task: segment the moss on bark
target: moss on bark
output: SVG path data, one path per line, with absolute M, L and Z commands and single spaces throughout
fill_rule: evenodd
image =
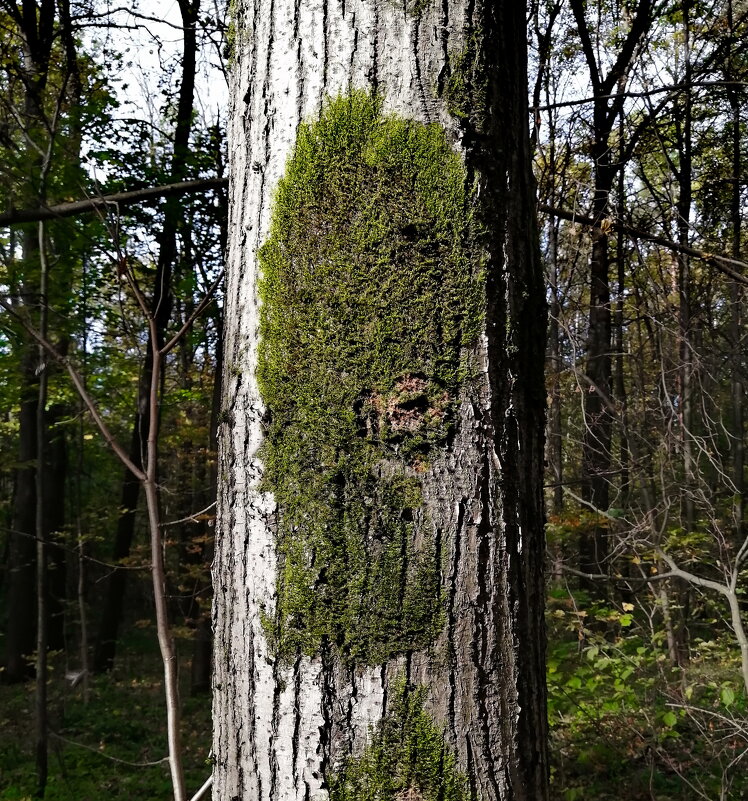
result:
M 441 628 L 440 577 L 442 558 L 438 537 L 423 508 L 421 480 L 436 452 L 449 446 L 460 386 L 468 371 L 465 355 L 482 328 L 483 282 L 473 248 L 474 234 L 464 167 L 439 128 L 383 114 L 379 98 L 360 92 L 328 101 L 319 119 L 300 126 L 297 143 L 275 197 L 270 234 L 259 255 L 262 271 L 258 380 L 269 413 L 264 448 L 264 488 L 273 492 L 278 503 L 277 533 L 280 562 L 276 610 L 267 622 L 280 653 L 315 652 L 324 638 L 334 643 L 345 659 L 374 664 L 395 654 L 425 647 Z
M 464 126 L 470 126 L 477 131 L 485 130 L 488 110 L 488 75 L 485 65 L 484 42 L 478 31 L 473 31 L 468 35 L 464 46 L 461 51 L 450 54 L 450 66 L 449 77 L 444 85 L 443 96 L 446 102 L 448 111 Z
M 443 733 L 424 708 L 426 689 L 422 687 L 410 687 L 401 679 L 390 688 L 391 697 L 388 713 L 372 733 L 371 741 L 360 756 L 348 760 L 343 767 L 330 781 L 330 801 L 467 801 L 470 796 L 466 778 L 459 770 L 452 750 L 448 747 Z

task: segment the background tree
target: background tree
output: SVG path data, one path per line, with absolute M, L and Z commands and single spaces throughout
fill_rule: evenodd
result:
M 194 92 L 197 52 L 197 21 L 200 5 L 199 0 L 182 0 L 179 5 L 184 34 L 181 57 L 181 67 L 169 172 L 172 180 L 181 181 L 187 177 L 190 159 L 189 147 L 194 117 Z M 178 230 L 183 227 L 184 204 L 180 198 L 170 198 L 165 205 L 163 222 L 159 235 L 159 249 L 150 300 L 150 309 L 156 324 L 156 348 L 163 347 L 173 307 L 173 282 L 179 256 L 177 245 Z M 101 617 L 93 665 L 96 671 L 111 669 L 114 661 L 128 574 L 126 570 L 115 570 L 109 578 Z M 158 427 L 159 421 L 150 420 L 149 412 L 154 344 L 149 341 L 146 345 L 144 363 L 140 374 L 137 407 L 133 423 L 129 458 L 136 465 L 142 467 L 151 425 Z M 141 482 L 126 469 L 123 478 L 120 506 L 122 510 L 118 523 L 112 556 L 114 562 L 128 558 L 133 540 Z
M 74 189 L 80 178 L 80 132 L 84 114 L 80 108 L 84 94 L 96 108 L 95 88 L 83 86 L 78 55 L 72 43 L 68 5 L 61 4 L 59 18 L 55 3 L 4 3 L 3 115 L 5 119 L 3 147 L 5 158 L 4 192 L 6 205 L 39 206 Z M 57 446 L 46 449 L 46 458 L 39 449 L 65 413 L 64 403 L 54 402 L 47 408 L 46 365 L 39 362 L 37 348 L 23 330 L 14 330 L 9 338 L 16 355 L 16 390 L 21 401 L 18 417 L 18 458 L 15 468 L 10 526 L 4 673 L 6 680 L 19 680 L 29 674 L 28 657 L 35 648 L 35 539 L 47 539 L 62 528 L 65 519 L 66 453 L 59 434 L 51 434 Z M 57 312 L 46 324 L 63 349 L 70 333 L 63 319 L 70 300 L 75 258 L 70 252 L 76 237 L 74 223 L 51 224 L 43 235 L 32 224 L 9 240 L 4 260 L 6 285 L 15 304 L 35 309 L 39 319 L 46 304 L 54 304 Z M 63 638 L 64 561 L 58 548 L 38 554 L 50 563 L 39 565 L 43 574 L 49 569 L 47 622 L 51 647 L 62 648 Z M 36 498 L 43 472 L 49 501 Z M 45 414 L 37 420 L 39 405 Z
M 591 432 L 589 415 L 591 340 L 580 324 L 596 301 L 587 291 L 579 267 L 589 256 L 586 231 L 595 226 L 595 108 L 600 99 L 591 82 L 583 92 L 570 78 L 587 60 L 584 42 L 569 34 L 569 25 L 579 29 L 579 11 L 597 21 L 589 26 L 594 59 L 606 59 L 596 42 L 624 40 L 634 28 L 637 3 L 585 4 L 559 13 L 549 55 L 542 56 L 545 39 L 539 36 L 537 62 L 543 69 L 545 96 L 538 100 L 537 160 L 542 206 L 553 215 L 544 222 L 543 247 L 554 302 L 549 347 L 554 428 L 550 431 L 553 495 L 550 531 L 554 580 L 550 595 L 551 647 L 551 712 L 558 797 L 603 797 L 607 789 L 581 766 L 593 750 L 610 775 L 626 776 L 628 797 L 733 797 L 743 792 L 739 767 L 746 741 L 742 700 L 745 620 L 736 601 L 745 584 L 743 538 L 736 535 L 742 515 L 740 448 L 744 435 L 735 389 L 745 369 L 733 346 L 740 338 L 741 295 L 745 267 L 735 252 L 735 185 L 745 144 L 743 121 L 736 123 L 730 92 L 743 91 L 734 81 L 743 39 L 737 35 L 746 10 L 725 2 L 653 5 L 650 29 L 630 58 L 627 85 L 616 84 L 603 102 L 618 104 L 618 123 L 610 128 L 605 157 L 615 167 L 604 234 L 608 240 L 611 338 L 603 350 L 611 370 L 603 413 L 609 424 L 604 502 L 592 505 L 586 492 L 585 452 Z M 583 551 L 590 538 L 602 538 L 606 545 L 598 567 L 593 567 Z M 716 722 L 719 717 L 723 740 L 703 736 Z M 547 19 L 552 5 L 546 4 L 539 19 Z M 613 686 L 615 702 L 601 688 Z M 593 731 L 599 747 L 588 745 Z
M 38 710 L 47 710 L 44 692 L 49 687 L 50 731 L 56 746 L 52 783 L 64 776 L 69 789 L 91 771 L 80 757 L 94 734 L 71 729 L 65 676 L 75 685 L 88 674 L 87 622 L 99 614 L 102 579 L 123 568 L 133 577 L 123 628 L 127 644 L 124 671 L 131 671 L 134 624 L 152 626 L 153 601 L 146 588 L 152 560 L 140 546 L 125 565 L 107 561 L 120 513 L 113 499 L 117 468 L 93 425 L 91 409 L 81 405 L 54 359 L 41 360 L 30 329 L 38 331 L 45 318 L 49 345 L 78 370 L 79 383 L 107 421 L 115 439 L 123 437 L 143 354 L 155 357 L 147 339 L 154 329 L 138 301 L 150 296 L 158 265 L 151 233 L 166 228 L 166 202 L 134 209 L 119 192 L 119 203 L 98 204 L 98 214 L 58 220 L 53 210 L 40 238 L 35 224 L 27 226 L 34 237 L 19 236 L 17 227 L 2 231 L 3 356 L 14 363 L 2 413 L 7 437 L 14 447 L 24 430 L 18 411 L 20 371 L 10 348 L 25 347 L 39 367 L 30 374 L 37 391 L 36 431 L 24 435 L 35 447 L 31 464 L 11 460 L 3 469 L 29 472 L 39 511 L 36 528 L 21 530 L 8 518 L 0 539 L 3 552 L 15 554 L 20 544 L 32 558 L 14 561 L 2 578 L 2 616 L 10 631 L 3 644 L 21 670 L 2 670 L 2 680 L 28 677 L 36 649 Z M 106 45 L 106 27 L 119 25 L 116 15 L 99 17 L 88 4 L 59 4 L 38 15 L 31 5 L 10 8 L 0 31 L 6 53 L 2 106 L 5 116 L 6 225 L 17 225 L 16 206 L 33 219 L 39 208 L 117 189 L 172 182 L 170 124 L 175 119 L 187 120 L 180 136 L 185 178 L 216 174 L 223 159 L 220 121 L 208 125 L 172 93 L 169 69 L 162 73 L 163 113 L 170 125 L 113 115 L 114 93 L 126 58 Z M 156 357 L 165 366 L 157 383 L 168 432 L 173 434 L 189 403 L 193 452 L 175 454 L 159 482 L 148 464 L 151 510 L 185 518 L 179 547 L 164 537 L 163 550 L 167 573 L 160 581 L 167 594 L 159 615 L 189 617 L 175 632 L 185 639 L 201 623 L 200 658 L 195 683 L 205 689 L 210 661 L 203 611 L 210 598 L 205 559 L 209 558 L 215 474 L 210 422 L 220 310 L 203 322 L 194 316 L 221 268 L 221 200 L 213 194 L 171 205 L 174 282 L 157 281 L 156 290 L 168 283 L 179 299 L 159 336 L 174 343 Z M 27 197 L 29 154 L 34 143 L 17 108 L 23 93 L 20 22 L 41 27 L 51 38 L 40 138 L 45 194 Z M 3 791 L 8 770 L 13 791 L 27 783 L 25 712 L 2 721 L 8 733 L 8 759 L 0 759 Z M 158 734 L 164 723 L 145 722 L 145 750 L 156 749 L 159 759 L 133 755 L 126 762 L 153 765 L 139 795 L 153 796 L 164 751 Z M 20 508 L 33 523 L 35 498 L 17 481 L 4 481 L 3 509 Z M 204 44 L 216 19 L 189 5 L 188 35 Z M 120 672 L 105 683 L 93 681 L 82 697 L 94 706 L 123 679 Z M 44 642 L 44 625 L 34 648 L 34 606 L 56 624 L 57 639 Z M 18 579 L 33 576 L 35 541 L 43 546 L 38 564 L 41 590 Z M 21 616 L 13 617 L 18 587 L 29 594 Z M 189 498 L 177 509 L 157 497 L 160 492 Z M 207 741 L 194 752 L 202 782 Z M 135 536 L 148 529 L 143 509 L 137 510 Z M 178 669 L 176 651 L 169 662 L 173 697 Z M 81 31 L 100 27 L 102 38 L 80 40 Z M 63 761 L 68 750 L 78 754 L 72 774 Z M 26 258 L 26 241 L 36 245 L 37 259 Z M 44 765 L 40 762 L 38 794 L 44 792 Z M 155 199 L 179 197 L 156 187 Z M 22 291 L 22 281 L 39 286 L 37 293 Z M 105 174 L 107 184 L 96 184 L 95 171 Z M 77 470 L 64 471 L 68 453 Z M 44 614 L 44 595 L 56 603 Z M 172 345 L 179 341 L 182 358 L 177 360 Z M 180 755 L 173 745 L 171 762 L 176 765 Z M 171 736 L 178 728 L 178 718 L 172 715 Z M 127 280 L 136 290 L 133 295 L 123 290 Z M 51 672 L 47 681 L 45 661 L 48 653 Z M 206 186 L 221 187 L 222 178 Z M 191 383 L 186 392 L 184 370 Z M 44 477 L 44 495 L 37 491 Z

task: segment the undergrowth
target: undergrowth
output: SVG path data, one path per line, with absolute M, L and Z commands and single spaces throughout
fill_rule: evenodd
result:
M 165 800 L 172 797 L 168 765 L 165 761 L 157 764 L 167 753 L 161 664 L 156 651 L 144 636 L 142 640 L 132 639 L 121 646 L 120 665 L 109 674 L 94 677 L 91 683 L 89 703 L 84 703 L 82 687 L 70 688 L 61 665 L 52 669 L 49 687 L 50 728 L 49 773 L 45 801 L 130 801 L 134 799 Z M 30 801 L 36 791 L 36 773 L 34 751 L 34 681 L 25 684 L 0 685 L 0 801 Z M 183 691 L 183 732 L 187 792 L 193 794 L 210 775 L 211 767 L 208 761 L 211 743 L 210 698 L 206 695 L 189 698 L 186 685 Z M 181 672 L 188 678 L 189 668 Z M 51 661 L 58 664 L 59 656 Z
M 671 666 L 663 633 L 656 627 L 657 616 L 641 602 L 610 605 L 590 600 L 584 593 L 558 587 L 551 591 L 547 614 L 549 641 L 547 666 L 551 739 L 553 801 L 690 801 L 698 799 L 743 799 L 748 797 L 748 713 L 735 646 L 728 630 L 710 635 L 704 630 L 692 643 L 692 656 L 688 666 Z

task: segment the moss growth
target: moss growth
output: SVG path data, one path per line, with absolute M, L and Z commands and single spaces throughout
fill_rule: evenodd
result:
M 227 19 L 228 19 L 224 49 L 224 57 L 231 65 L 235 61 L 239 42 L 237 41 L 239 24 L 237 19 L 239 11 L 239 4 L 240 0 L 229 0 Z
M 416 16 L 420 15 L 430 4 L 433 0 L 408 0 L 406 10 L 409 15 Z
M 383 115 L 379 98 L 358 92 L 328 102 L 319 120 L 300 126 L 296 146 L 276 194 L 269 239 L 260 250 L 262 296 L 258 380 L 269 413 L 264 450 L 265 487 L 274 493 L 279 505 L 278 544 L 281 563 L 273 634 L 282 653 L 315 652 L 323 638 L 336 644 L 345 658 L 370 663 L 429 644 L 441 625 L 440 582 L 441 558 L 436 538 L 421 508 L 421 476 L 434 452 L 448 445 L 459 387 L 467 372 L 463 354 L 480 332 L 483 306 L 482 278 L 476 272 L 463 166 L 439 127 Z
M 330 784 L 330 801 L 440 801 L 467 801 L 469 794 L 466 777 L 459 772 L 454 755 L 446 744 L 444 736 L 424 708 L 426 692 L 424 687 L 413 688 L 400 681 L 391 689 L 392 698 L 388 714 L 373 733 L 371 742 L 360 757 L 349 760 L 338 774 L 332 777 Z
M 443 94 L 450 114 L 465 124 L 470 122 L 478 131 L 483 128 L 488 95 L 488 72 L 483 62 L 481 38 L 477 32 L 473 32 L 467 38 L 465 46 L 461 52 L 451 55 L 450 60 L 450 74 L 444 86 Z

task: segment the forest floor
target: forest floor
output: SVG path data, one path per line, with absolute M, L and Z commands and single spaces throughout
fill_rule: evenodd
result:
M 546 617 L 549 636 L 547 666 L 553 801 L 748 801 L 748 703 L 741 678 L 739 652 L 731 631 L 706 607 L 690 627 L 689 659 L 675 667 L 669 657 L 665 635 L 658 627 L 658 614 L 645 611 L 644 604 L 623 603 L 615 607 L 587 600 L 581 592 L 574 596 L 560 587 L 550 593 Z
M 87 705 L 80 684 L 73 689 L 64 677 L 64 667 L 55 663 L 49 683 L 50 736 L 48 784 L 45 801 L 86 801 L 147 799 L 151 801 L 171 798 L 168 764 L 161 761 L 166 754 L 166 734 L 161 667 L 153 631 L 136 631 L 120 644 L 118 664 L 109 674 L 92 677 Z M 27 801 L 36 792 L 34 714 L 34 682 L 23 685 L 0 685 L 0 801 Z M 199 789 L 210 774 L 209 756 L 211 744 L 210 698 L 208 694 L 189 697 L 189 665 L 183 667 L 183 739 L 187 788 L 190 796 Z
M 662 642 L 645 634 L 636 615 L 589 604 L 585 613 L 552 593 L 548 610 L 548 674 L 553 801 L 740 801 L 748 798 L 748 705 L 739 680 L 739 668 L 730 632 L 692 642 L 692 659 L 686 668 L 670 668 Z M 93 677 L 87 705 L 80 685 L 72 689 L 64 677 L 64 666 L 55 664 L 49 683 L 51 731 L 47 801 L 110 801 L 142 799 L 167 801 L 171 795 L 166 753 L 161 667 L 153 631 L 135 629 L 120 646 L 118 665 L 110 674 Z M 36 787 L 34 755 L 34 684 L 0 686 L 0 801 L 25 801 L 33 797 Z M 188 794 L 196 792 L 210 773 L 211 724 L 209 695 L 188 696 L 189 664 L 183 664 L 183 735 Z

